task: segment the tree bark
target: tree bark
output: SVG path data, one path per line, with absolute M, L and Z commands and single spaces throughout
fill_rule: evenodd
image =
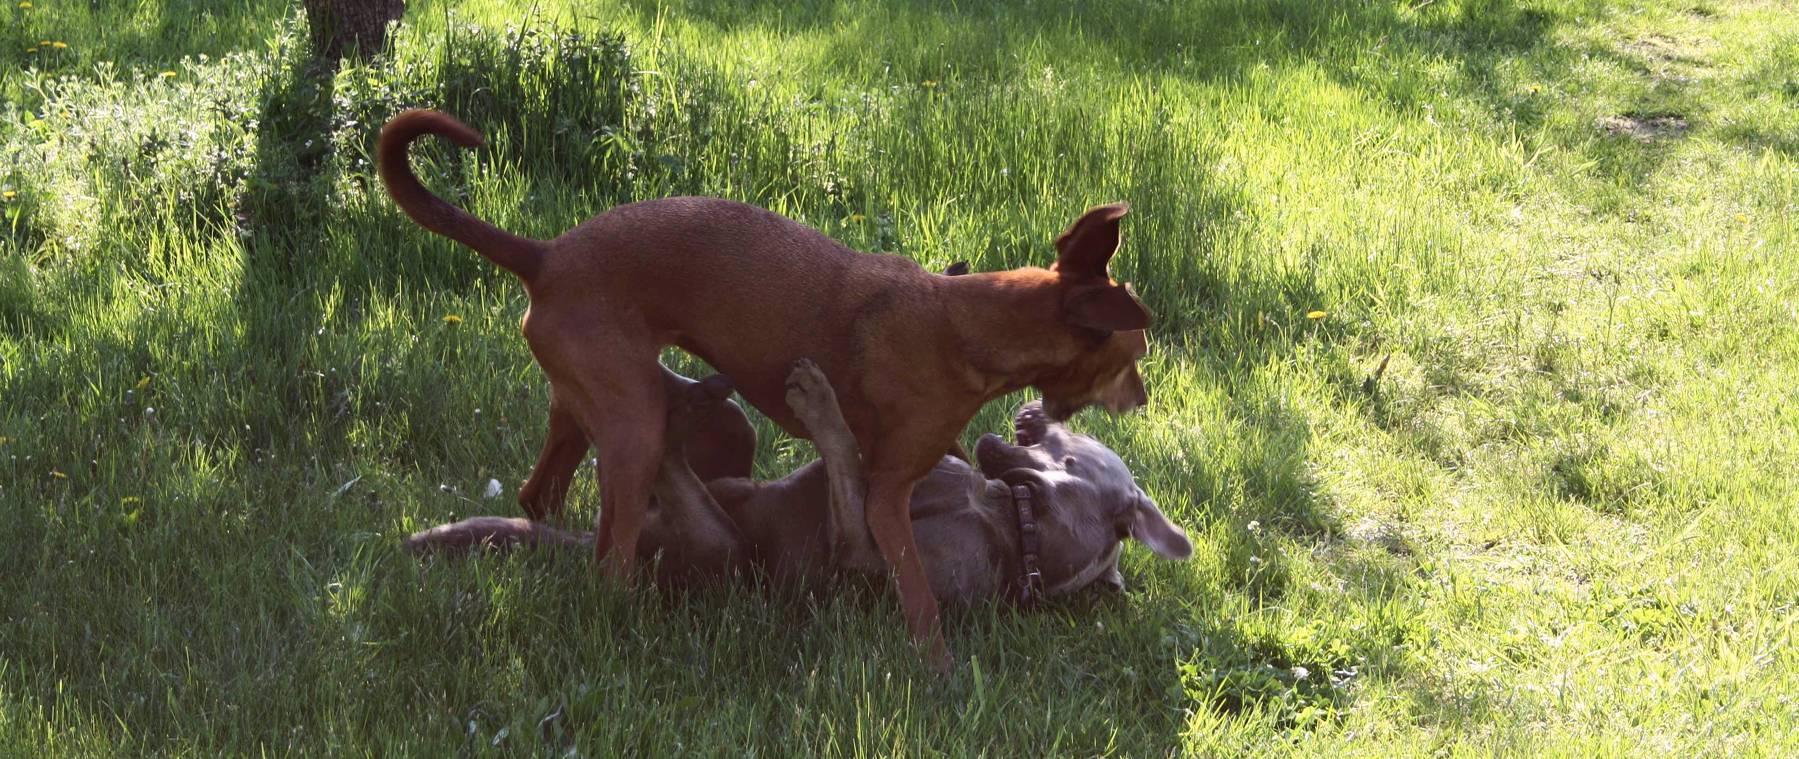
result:
M 346 54 L 370 57 L 382 54 L 386 49 L 388 24 L 400 18 L 404 9 L 404 0 L 302 0 L 308 21 L 312 51 L 315 58 L 334 68 L 337 60 Z

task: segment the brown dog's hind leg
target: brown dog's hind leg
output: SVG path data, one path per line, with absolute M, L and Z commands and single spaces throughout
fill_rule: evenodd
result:
M 650 497 L 658 472 L 664 422 L 660 413 L 632 415 L 639 418 L 615 419 L 624 423 L 610 425 L 602 436 L 600 478 L 603 483 L 601 534 L 596 542 L 595 559 L 601 563 L 602 572 L 613 579 L 627 580 L 636 562 L 636 548 L 643 529 Z M 653 409 L 661 411 L 658 403 Z
M 662 454 L 666 424 L 666 396 L 654 345 L 646 342 L 588 346 L 566 378 L 576 383 L 581 426 L 598 451 L 602 508 L 596 533 L 595 558 L 605 575 L 616 580 L 627 580 L 636 563 L 637 543 L 642 533 Z
M 868 527 L 865 505 L 867 487 L 858 446 L 837 402 L 835 393 L 822 371 L 809 358 L 795 362 L 787 381 L 786 402 L 805 426 L 826 468 L 829 482 L 829 508 L 825 517 L 830 565 L 841 571 L 879 574 L 885 567 Z
M 575 472 L 589 448 L 587 436 L 583 433 L 578 419 L 564 403 L 553 401 L 551 405 L 548 431 L 538 459 L 519 494 L 519 502 L 528 516 L 535 521 L 541 521 L 558 515 L 564 506 L 568 490 Z

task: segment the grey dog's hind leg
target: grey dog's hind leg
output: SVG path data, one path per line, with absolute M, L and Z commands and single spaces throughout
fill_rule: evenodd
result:
M 729 381 L 716 375 L 669 399 L 671 405 L 667 438 L 653 491 L 655 506 L 645 527 L 644 545 L 648 553 L 661 553 L 661 574 L 670 577 L 722 574 L 735 567 L 745 556 L 738 529 L 690 467 L 683 447 L 699 416 L 714 413 L 730 391 Z

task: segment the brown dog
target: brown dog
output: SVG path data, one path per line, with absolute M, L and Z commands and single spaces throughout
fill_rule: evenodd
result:
M 988 434 L 978 444 L 979 474 L 960 458 L 944 456 L 914 491 L 909 510 L 932 590 L 940 601 L 967 603 L 997 597 L 1026 602 L 1067 593 L 1095 584 L 1123 588 L 1116 561 L 1123 541 L 1134 538 L 1163 558 L 1186 559 L 1192 544 L 1140 488 L 1121 459 L 1106 446 L 1051 421 L 1035 401 L 1022 407 L 1015 420 L 1015 445 Z M 755 567 L 777 583 L 821 585 L 841 574 L 881 575 L 886 568 L 866 529 L 859 451 L 822 373 L 810 361 L 801 361 L 791 374 L 787 402 L 814 441 L 821 458 L 776 481 L 758 483 L 742 478 L 702 479 L 690 465 L 704 436 L 742 416 L 727 405 L 728 384 L 718 377 L 685 386 L 670 413 L 667 442 L 657 493 L 638 546 L 640 556 L 659 556 L 657 580 L 667 584 L 716 578 Z M 418 554 L 523 547 L 586 547 L 593 535 L 561 532 L 533 520 L 477 517 L 415 533 L 404 544 Z M 1028 501 L 1028 512 L 1019 511 L 1021 489 Z
M 867 522 L 886 564 L 895 571 L 910 633 L 941 667 L 949 664 L 937 623 L 938 611 L 910 526 L 910 493 L 986 401 L 1029 385 L 1043 391 L 1047 413 L 1059 420 L 1092 403 L 1120 413 L 1147 402 L 1134 362 L 1146 352 L 1150 313 L 1105 271 L 1119 244 L 1124 204 L 1093 208 L 1056 241 L 1059 254 L 1054 270 L 1032 268 L 955 277 L 934 276 L 903 256 L 860 254 L 803 225 L 768 211 L 725 199 L 678 197 L 629 204 L 604 212 L 547 243 L 507 233 L 428 193 L 410 169 L 406 148 L 424 134 L 440 134 L 466 147 L 481 145 L 479 134 L 445 114 L 415 110 L 398 115 L 383 128 L 379 143 L 379 172 L 396 203 L 421 226 L 467 245 L 523 280 L 531 303 L 521 329 L 551 384 L 550 433 L 520 500 L 535 519 L 558 511 L 570 476 L 590 442 L 598 451 L 604 492 L 595 551 L 609 575 L 623 578 L 633 565 L 664 440 L 667 394 L 657 361 L 661 347 L 677 345 L 731 376 L 744 397 L 793 435 L 805 433 L 781 398 L 789 366 L 801 356 L 811 356 L 834 383 L 847 423 L 866 454 Z

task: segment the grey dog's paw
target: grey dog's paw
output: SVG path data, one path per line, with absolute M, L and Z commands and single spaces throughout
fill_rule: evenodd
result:
M 1049 423 L 1049 419 L 1040 400 L 1033 400 L 1021 407 L 1016 416 L 1014 426 L 1015 444 L 1021 446 L 1030 446 L 1039 443 Z
M 833 390 L 821 369 L 810 359 L 796 360 L 786 382 L 786 400 L 789 406 L 801 419 L 809 424 L 825 409 L 835 407 L 836 401 Z

